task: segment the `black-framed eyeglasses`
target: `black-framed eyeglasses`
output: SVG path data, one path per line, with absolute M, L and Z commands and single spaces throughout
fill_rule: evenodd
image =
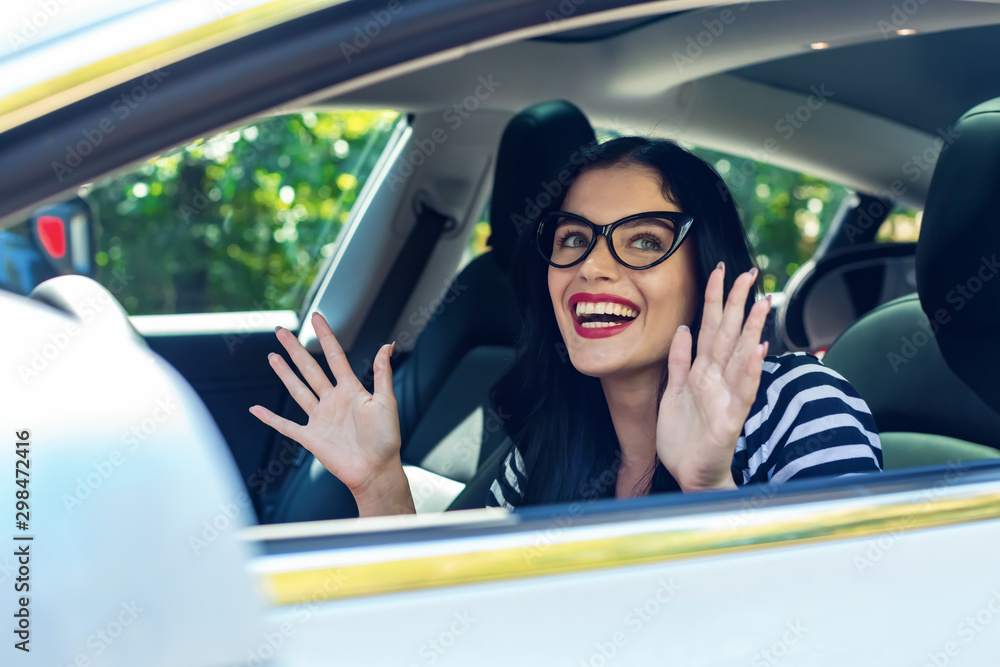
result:
M 684 213 L 668 211 L 656 211 L 634 214 L 606 225 L 598 225 L 578 215 L 561 211 L 547 213 L 540 221 L 537 230 L 537 248 L 544 260 L 556 268 L 568 268 L 585 260 L 595 247 L 600 236 L 605 236 L 612 256 L 620 263 L 628 268 L 640 270 L 650 268 L 664 261 L 678 249 L 686 236 L 693 222 L 693 217 Z

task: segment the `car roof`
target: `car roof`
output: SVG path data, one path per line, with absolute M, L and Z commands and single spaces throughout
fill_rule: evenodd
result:
M 497 25 L 470 29 L 466 47 L 446 48 L 428 34 L 425 44 L 406 48 L 429 53 L 417 62 L 376 65 L 372 47 L 352 64 L 354 79 L 288 102 L 284 111 L 305 108 L 370 107 L 439 112 L 469 95 L 480 75 L 504 82 L 503 93 L 482 102 L 482 107 L 509 114 L 546 99 L 565 98 L 579 105 L 598 127 L 670 137 L 796 169 L 874 194 L 892 191 L 894 200 L 921 207 L 930 181 L 930 167 L 904 173 L 909 160 L 927 150 L 966 107 L 999 94 L 995 58 L 1000 11 L 998 3 L 952 0 L 924 4 L 911 11 L 890 0 L 791 0 L 704 7 L 697 0 L 637 3 L 613 0 L 585 5 L 568 0 L 541 14 L 541 5 L 521 8 L 530 19 L 519 17 L 507 32 Z M 25 47 L 0 53 L 0 145 L 7 131 L 149 72 L 311 13 L 341 5 L 367 18 L 369 4 L 328 0 L 222 0 L 212 4 L 187 0 L 154 0 L 135 6 L 109 0 L 95 0 L 93 14 L 60 10 Z M 810 109 L 808 127 L 781 121 L 815 103 L 819 92 L 822 109 Z M 450 7 L 448 0 L 417 0 L 406 6 L 441 13 Z M 821 40 L 830 46 L 819 53 L 810 47 Z M 339 56 L 344 44 L 327 46 Z M 892 188 L 906 175 L 903 189 Z
M 326 101 L 332 107 L 391 107 L 413 111 L 445 109 L 470 94 L 478 75 L 488 73 L 508 87 L 502 94 L 483 101 L 482 106 L 512 113 L 545 99 L 564 98 L 580 106 L 597 126 L 628 132 L 663 135 L 723 151 L 754 157 L 876 194 L 887 191 L 901 178 L 907 186 L 893 198 L 921 208 L 932 169 L 904 171 L 907 161 L 931 146 L 968 107 L 999 95 L 1000 5 L 959 0 L 919 6 L 919 12 L 894 16 L 894 2 L 843 0 L 838 2 L 768 2 L 704 8 L 651 17 L 629 17 L 616 22 L 499 46 L 344 94 Z M 780 124 L 816 91 L 828 91 L 822 112 L 812 113 L 805 128 Z M 810 46 L 821 40 L 830 46 L 817 51 Z M 772 151 L 764 145 L 769 137 L 777 141 Z
M 13 0 L 0 5 L 0 24 L 12 26 L 7 39 L 0 43 L 0 132 L 115 84 L 271 26 L 337 4 L 343 0 L 143 0 L 85 0 L 78 2 L 39 3 L 32 0 Z

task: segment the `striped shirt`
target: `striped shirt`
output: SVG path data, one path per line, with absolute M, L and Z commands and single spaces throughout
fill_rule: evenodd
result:
M 738 486 L 756 483 L 780 483 L 794 479 L 841 476 L 882 471 L 882 450 L 874 420 L 868 407 L 847 380 L 821 363 L 815 356 L 802 352 L 765 358 L 759 390 L 736 446 L 732 464 L 733 479 Z M 487 496 L 487 506 L 514 508 L 520 504 L 528 476 L 522 452 L 514 445 L 504 459 Z

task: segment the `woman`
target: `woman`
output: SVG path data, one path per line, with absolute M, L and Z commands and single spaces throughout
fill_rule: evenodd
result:
M 628 497 L 669 490 L 688 492 L 825 475 L 842 475 L 879 471 L 882 464 L 880 442 L 869 410 L 847 381 L 807 354 L 765 358 L 768 344 L 759 342 L 771 300 L 756 298 L 759 279 L 739 217 L 725 184 L 707 164 L 670 141 L 624 136 L 596 147 L 562 199 L 520 238 L 512 273 L 525 322 L 517 360 L 494 389 L 492 400 L 509 418 L 504 427 L 512 442 L 486 504 L 509 507 L 601 497 Z M 324 318 L 315 314 L 313 322 L 338 386 L 334 387 L 290 332 L 278 329 L 277 336 L 310 385 L 300 382 L 279 354 L 269 355 L 272 366 L 310 420 L 299 426 L 257 405 L 250 409 L 255 416 L 306 447 L 353 492 L 362 516 L 414 511 L 400 459 L 400 437 L 389 363 L 392 347 L 386 344 L 374 360 L 375 392 L 368 395 L 354 375 Z

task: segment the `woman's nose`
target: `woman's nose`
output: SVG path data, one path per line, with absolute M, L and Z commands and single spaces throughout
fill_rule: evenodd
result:
M 602 236 L 598 238 L 595 247 L 580 266 L 580 275 L 588 280 L 607 279 L 614 279 L 619 277 L 621 266 L 611 253 L 608 239 Z

